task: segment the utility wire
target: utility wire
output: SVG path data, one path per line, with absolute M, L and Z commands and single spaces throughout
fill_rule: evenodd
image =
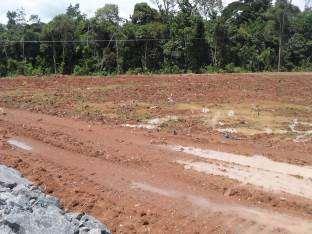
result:
M 101 40 L 24 40 L 26 41 L 21 40 L 17 41 L 18 40 L 11 40 L 13 41 L 7 40 L 0 40 L 0 44 L 5 44 L 24 43 L 35 43 L 33 44 L 39 43 L 37 44 L 44 43 L 87 43 L 106 42 L 124 42 L 151 41 L 166 41 L 173 40 L 170 38 L 162 38 L 164 39 L 158 38 L 153 38 L 149 39 L 117 39 L 111 40 L 113 39 Z M 189 40 L 205 40 L 205 38 L 193 38 Z

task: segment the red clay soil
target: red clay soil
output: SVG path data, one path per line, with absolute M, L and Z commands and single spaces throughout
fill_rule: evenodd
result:
M 308 198 L 289 194 L 269 191 L 250 184 L 243 184 L 235 180 L 188 170 L 175 162 L 180 159 L 194 159 L 192 156 L 168 150 L 165 145 L 184 145 L 245 155 L 261 154 L 272 160 L 300 166 L 312 166 L 311 142 L 298 144 L 288 139 L 282 139 L 267 135 L 238 139 L 226 138 L 221 134 L 214 131 L 204 132 L 196 131 L 185 134 L 139 129 L 122 128 L 118 119 L 115 124 L 77 119 L 70 115 L 54 116 L 46 109 L 27 109 L 17 101 L 0 100 L 1 105 L 5 107 L 0 114 L 0 163 L 17 168 L 26 177 L 38 185 L 48 193 L 58 197 L 67 210 L 87 212 L 101 220 L 115 233 L 312 233 L 312 200 Z M 25 90 L 64 90 L 71 87 L 88 88 L 90 85 L 135 84 L 134 91 L 125 93 L 123 89 L 112 90 L 106 97 L 106 101 L 142 100 L 162 104 L 171 94 L 177 101 L 188 102 L 213 100 L 222 103 L 269 99 L 304 105 L 312 105 L 312 74 L 292 74 L 281 75 L 269 74 L 253 75 L 179 76 L 101 78 L 79 78 L 65 77 L 0 79 L 0 90 L 6 91 Z M 16 139 L 33 147 L 29 151 L 13 147 L 6 142 L 10 139 Z M 57 109 L 66 112 L 70 105 Z
M 263 100 L 287 101 L 292 103 L 312 105 L 312 99 L 311 88 L 312 90 L 311 73 L 284 73 L 280 74 L 272 73 L 261 73 L 259 74 L 235 74 L 213 75 L 175 75 L 167 76 L 163 75 L 143 76 L 96 77 L 89 77 L 57 76 L 32 78 L 28 77 L 19 77 L 12 79 L 1 79 L 0 84 L 0 90 L 48 90 L 57 91 L 66 90 L 68 91 L 74 88 L 88 89 L 89 87 L 105 85 L 123 85 L 127 86 L 119 89 L 112 89 L 106 97 L 106 101 L 120 101 L 131 100 L 157 102 L 166 101 L 171 94 L 176 101 L 192 102 L 199 101 L 213 101 L 221 103 Z M 94 93 L 89 99 L 100 99 L 98 93 Z

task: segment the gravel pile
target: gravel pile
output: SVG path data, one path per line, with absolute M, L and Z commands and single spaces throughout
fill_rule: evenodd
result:
M 63 211 L 57 198 L 45 194 L 37 187 L 33 186 L 31 182 L 22 177 L 19 172 L 11 168 L 1 165 L 0 166 L 0 233 L 3 234 L 9 233 L 26 234 L 72 234 L 103 234 L 110 233 L 106 226 L 94 218 L 83 213 L 66 213 Z

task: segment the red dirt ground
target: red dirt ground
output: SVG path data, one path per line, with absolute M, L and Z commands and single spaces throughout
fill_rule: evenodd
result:
M 243 103 L 253 103 L 274 102 L 278 105 L 284 104 L 296 106 L 295 110 L 287 108 L 282 110 L 285 121 L 298 115 L 299 121 L 312 123 L 310 108 L 312 103 L 312 74 L 300 73 L 270 74 L 153 76 L 149 77 L 125 76 L 114 78 L 68 77 L 61 76 L 57 77 L 34 78 L 24 77 L 0 79 L 0 162 L 18 169 L 26 177 L 41 187 L 48 193 L 60 198 L 65 208 L 74 211 L 82 211 L 90 213 L 105 223 L 115 233 L 312 233 L 312 199 L 283 192 L 273 192 L 249 183 L 245 184 L 230 178 L 188 170 L 176 162 L 178 159 L 195 160 L 193 156 L 168 150 L 165 145 L 183 145 L 244 155 L 262 155 L 272 160 L 310 168 L 312 164 L 312 141 L 307 134 L 305 142 L 295 142 L 293 134 L 255 134 L 251 135 L 237 134 L 228 136 L 202 124 L 198 119 L 185 118 L 181 123 L 151 130 L 125 128 L 120 124 L 141 122 L 142 109 L 139 104 L 133 108 L 132 102 L 149 104 L 148 111 L 143 112 L 149 118 L 169 115 L 192 116 L 190 111 L 177 109 L 167 102 L 170 97 L 177 103 L 207 103 L 215 105 L 227 105 L 235 107 Z M 25 142 L 33 148 L 30 152 L 10 146 L 6 141 L 13 138 Z M 104 103 L 112 105 L 110 110 L 104 109 L 99 110 L 89 109 L 90 103 L 99 105 Z M 76 109 L 81 104 L 81 99 L 84 103 L 82 109 Z M 298 109 L 301 105 L 306 109 Z

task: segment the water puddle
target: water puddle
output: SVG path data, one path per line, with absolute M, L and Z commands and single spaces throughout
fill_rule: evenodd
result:
M 223 164 L 218 164 L 202 162 L 182 161 L 177 161 L 178 164 L 184 165 L 185 169 L 189 170 L 193 170 L 204 173 L 214 175 L 221 176 L 240 181 L 244 184 L 250 184 L 261 187 L 266 190 L 270 191 L 283 192 L 295 195 L 304 197 L 310 199 L 312 198 L 312 181 L 308 179 L 302 178 L 296 175 L 288 175 L 271 171 L 262 170 L 257 168 L 248 167 L 244 166 L 225 163 Z
M 32 146 L 29 145 L 24 142 L 23 142 L 19 140 L 13 139 L 11 139 L 6 142 L 12 146 L 28 151 L 31 151 L 33 149 Z
M 198 158 L 207 159 L 211 161 L 179 160 L 176 162 L 182 165 L 188 170 L 193 170 L 213 175 L 221 176 L 240 181 L 245 184 L 251 184 L 270 191 L 283 192 L 311 199 L 312 197 L 312 168 L 273 161 L 262 156 L 257 156 L 250 157 L 228 153 L 221 152 L 190 147 L 185 147 L 172 145 L 167 147 L 171 150 L 184 153 L 195 156 Z
M 230 223 L 231 227 L 235 227 L 234 222 L 241 222 L 238 218 L 245 220 L 253 221 L 247 225 L 243 225 L 242 230 L 239 230 L 239 233 L 250 233 L 251 230 L 259 232 L 264 232 L 262 228 L 265 226 L 268 232 L 276 231 L 278 229 L 282 229 L 285 231 L 292 233 L 312 233 L 312 223 L 306 220 L 267 210 L 259 208 L 254 208 L 236 204 L 230 204 L 215 202 L 203 197 L 181 192 L 175 190 L 158 188 L 146 183 L 136 182 L 132 183 L 133 188 L 147 192 L 154 193 L 163 196 L 176 199 L 180 199 L 184 203 L 186 201 L 199 208 L 207 210 L 211 212 L 221 212 L 225 215 L 232 217 L 227 219 L 228 223 Z
M 124 124 L 121 126 L 131 128 L 138 128 L 147 129 L 151 130 L 157 128 L 157 126 L 149 124 L 136 124 L 138 125 L 130 124 Z
M 160 118 L 156 118 L 148 120 L 146 123 L 138 124 L 124 124 L 121 126 L 125 127 L 134 128 L 139 128 L 148 129 L 150 130 L 158 128 L 161 124 L 171 121 L 177 121 L 178 119 L 178 117 L 176 116 L 166 116 L 168 117 Z

